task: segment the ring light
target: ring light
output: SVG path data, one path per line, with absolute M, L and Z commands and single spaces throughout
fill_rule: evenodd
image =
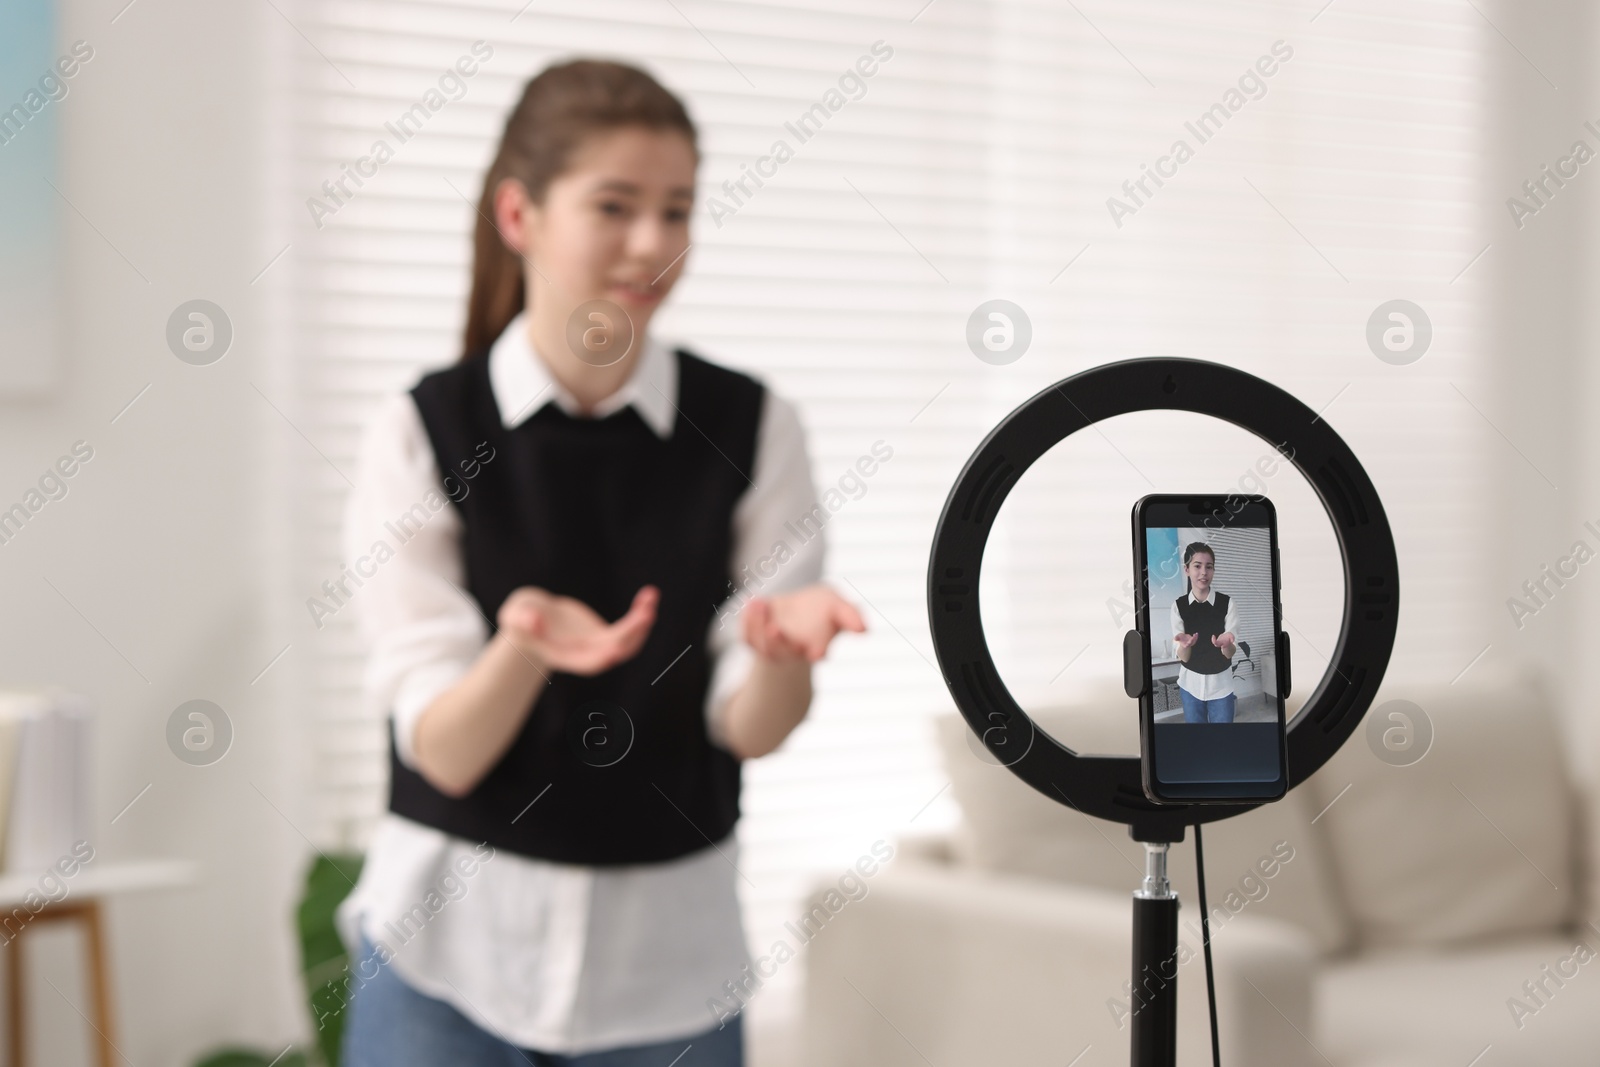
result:
M 1185 826 L 1235 816 L 1259 805 L 1155 805 L 1144 796 L 1138 756 L 1080 755 L 1038 729 L 1001 680 L 984 637 L 978 592 L 984 549 L 997 513 L 1022 474 L 1051 447 L 1075 432 L 1111 417 L 1146 410 L 1194 412 L 1228 421 L 1279 447 L 1312 485 L 1332 520 L 1344 565 L 1345 590 L 1342 626 L 1327 673 L 1287 728 L 1289 788 L 1293 788 L 1321 767 L 1355 730 L 1377 691 L 1392 652 L 1397 625 L 1398 567 L 1391 531 L 1374 486 L 1348 446 L 1313 410 L 1282 389 L 1246 372 L 1206 361 L 1154 357 L 1113 363 L 1076 374 L 1037 394 L 1000 422 L 969 459 L 948 496 L 934 535 L 928 575 L 928 606 L 934 647 L 945 682 L 960 712 L 991 754 L 1034 789 L 1087 814 L 1127 824 L 1140 841 L 1179 841 Z

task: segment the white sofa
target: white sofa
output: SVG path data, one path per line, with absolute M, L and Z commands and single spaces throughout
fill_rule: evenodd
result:
M 1377 757 L 1363 726 L 1324 769 L 1283 801 L 1205 829 L 1222 1058 L 1233 1067 L 1545 1067 L 1600 1063 L 1600 926 L 1583 856 L 1596 853 L 1585 802 L 1548 701 L 1531 681 L 1453 686 L 1385 688 L 1369 717 L 1388 699 L 1407 698 L 1423 708 L 1435 730 L 1431 749 L 1415 764 L 1397 767 Z M 1130 894 L 1142 872 L 1142 852 L 1121 825 L 1095 820 L 1049 801 L 979 755 L 953 711 L 938 722 L 941 749 L 963 821 L 949 836 L 906 840 L 865 897 L 839 912 L 808 949 L 801 1061 L 835 1067 L 1122 1066 L 1129 1062 L 1125 983 L 1130 969 Z M 1186 955 L 1179 977 L 1180 1065 L 1210 1064 L 1191 835 L 1172 854 Z M 1137 753 L 1135 706 L 1115 690 L 1035 716 L 1042 726 L 1079 752 Z

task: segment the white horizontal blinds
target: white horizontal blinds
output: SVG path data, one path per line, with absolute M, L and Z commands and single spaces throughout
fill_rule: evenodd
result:
M 752 950 L 766 953 L 800 914 L 800 896 L 822 875 L 835 880 L 878 840 L 907 827 L 933 829 L 953 816 L 925 720 L 948 703 L 932 660 L 922 601 L 927 545 L 946 492 L 984 424 L 985 370 L 960 341 L 966 311 L 979 300 L 996 256 L 985 217 L 991 198 L 986 144 L 992 136 L 984 101 L 990 66 L 987 26 L 963 12 L 953 21 L 910 24 L 911 7 L 897 20 L 830 14 L 800 45 L 778 38 L 729 53 L 742 66 L 748 54 L 798 69 L 749 72 L 761 93 L 705 96 L 695 106 L 707 129 L 706 192 L 712 196 L 781 139 L 794 155 L 720 227 L 701 220 L 693 267 L 672 308 L 670 327 L 719 356 L 749 364 L 801 405 L 809 431 L 818 491 L 835 484 L 880 439 L 894 454 L 830 523 L 830 577 L 865 613 L 872 631 L 866 639 L 841 641 L 818 677 L 820 697 L 807 724 L 778 755 L 747 765 L 742 867 L 753 885 L 743 885 Z M 866 56 L 877 71 L 805 141 L 790 128 Z M 793 1004 L 801 969 L 784 967 L 769 981 L 765 1010 L 781 1014 Z M 773 10 L 774 30 L 791 17 Z M 715 18 L 717 7 L 687 11 Z
M 926 719 L 949 704 L 931 657 L 923 590 L 930 531 L 961 464 L 996 419 L 1049 382 L 1108 359 L 1166 353 L 1227 362 L 1269 377 L 1316 408 L 1350 441 L 1384 492 L 1408 572 L 1401 650 L 1418 669 L 1458 670 L 1478 649 L 1451 574 L 1484 549 L 1468 510 L 1490 433 L 1460 395 L 1477 396 L 1482 271 L 1451 280 L 1487 242 L 1478 220 L 1482 27 L 1470 7 L 1441 3 L 1337 4 L 1313 23 L 1306 5 L 932 3 L 850 5 L 680 1 L 573 3 L 474 5 L 374 0 L 301 6 L 295 21 L 355 86 L 306 48 L 300 126 L 308 196 L 481 37 L 496 50 L 461 101 L 449 103 L 322 229 L 297 242 L 308 436 L 343 466 L 375 398 L 454 356 L 466 285 L 471 206 L 504 112 L 528 74 L 572 51 L 618 55 L 643 63 L 686 98 L 702 129 L 702 201 L 688 273 L 656 327 L 707 355 L 755 371 L 803 409 L 819 488 L 827 488 L 880 439 L 894 454 L 829 521 L 831 579 L 866 608 L 871 634 L 842 642 L 821 670 L 814 714 L 781 753 L 747 767 L 742 870 L 753 947 L 768 948 L 817 870 L 839 873 L 880 837 L 953 819 Z M 1130 572 L 1128 507 L 1142 492 L 1229 488 L 1271 452 L 1246 434 L 1202 420 L 1167 414 L 1129 417 L 1072 438 L 1029 472 L 1002 512 L 985 566 L 984 611 L 997 661 L 1024 702 L 1060 699 L 1092 675 L 1114 673 L 1121 585 Z M 338 616 L 315 641 L 326 831 L 356 838 L 381 805 L 382 739 L 377 713 L 356 701 L 359 652 Z M 1282 517 L 1286 618 L 1304 633 L 1307 658 L 1332 647 L 1338 556 L 1311 491 L 1280 468 L 1265 481 Z M 1105 202 L 1143 172 L 1280 39 L 1294 54 L 1117 228 Z M 1380 364 L 1363 340 L 1368 313 L 1393 296 L 1417 300 L 1433 318 L 1433 348 L 1410 368 Z M 964 341 L 968 314 L 992 297 L 1017 302 L 1032 320 L 1032 347 L 1009 366 L 980 363 Z M 332 571 L 342 480 L 318 468 L 307 475 L 308 583 Z M 833 89 L 841 98 L 805 139 L 786 128 Z M 839 79 L 880 40 L 893 50 L 859 86 Z M 766 171 L 735 199 L 722 188 L 747 168 Z M 799 969 L 784 967 L 769 987 L 780 1006 Z M 782 139 L 792 154 L 763 162 Z
M 1476 398 L 1485 356 L 1480 339 L 1484 273 L 1462 272 L 1489 241 L 1481 167 L 1485 115 L 1478 98 L 1487 29 L 1475 13 L 1434 4 L 1337 6 L 1316 21 L 1286 6 L 1140 5 L 1082 9 L 1127 56 L 1119 86 L 1108 69 L 1090 90 L 1081 71 L 1047 70 L 1048 32 L 1013 37 L 1015 60 L 1038 70 L 1033 87 L 1057 81 L 1075 101 L 1043 135 L 1062 152 L 1032 160 L 1025 173 L 1040 186 L 1036 229 L 1063 237 L 1062 263 L 1090 245 L 1039 301 L 1035 336 L 1061 338 L 1068 361 L 1024 360 L 1012 368 L 1040 388 L 1057 372 L 1114 357 L 1166 354 L 1212 359 L 1267 376 L 1318 410 L 1351 444 L 1381 489 L 1400 544 L 1407 587 L 1398 654 L 1406 669 L 1452 677 L 1481 650 L 1486 622 L 1468 607 L 1453 576 L 1486 546 L 1467 491 L 1498 438 L 1460 394 Z M 984 596 L 1015 626 L 995 647 L 1004 674 L 1028 699 L 1053 700 L 1084 669 L 1113 674 L 1118 638 L 1131 620 L 1115 608 L 1129 573 L 1128 508 L 1142 493 L 1236 489 L 1251 470 L 1273 468 L 1258 484 L 1278 503 L 1282 518 L 1286 621 L 1296 643 L 1296 675 L 1302 694 L 1320 677 L 1338 627 L 1340 562 L 1320 504 L 1263 441 L 1194 417 L 1143 415 L 1118 419 L 1068 442 L 1028 474 L 1003 513 L 989 552 L 1005 572 L 985 573 Z M 1386 366 L 1368 349 L 1364 327 L 1374 307 L 1396 296 L 1419 301 L 1434 322 L 1432 348 L 1413 367 Z M 1263 55 L 1274 74 L 1248 80 L 1253 90 L 1203 142 L 1185 126 L 1227 95 Z M 1194 152 L 1164 184 L 1134 198 L 1121 189 L 1183 139 Z M 1134 209 L 1116 227 L 1105 202 L 1112 196 Z M 1294 52 L 1285 60 L 1272 47 L 1279 40 Z
M 1237 616 L 1236 638 L 1240 641 L 1240 673 L 1259 674 L 1260 656 L 1272 648 L 1274 631 L 1271 603 L 1271 555 L 1269 533 L 1263 528 L 1234 529 L 1193 531 L 1198 536 L 1203 536 L 1216 552 L 1219 561 L 1216 571 L 1215 588 L 1232 598 Z M 1254 663 L 1247 668 L 1241 664 L 1247 655 Z
M 454 355 L 466 285 L 467 230 L 447 179 L 475 200 L 469 169 L 482 153 L 512 82 L 509 76 L 494 77 L 492 57 L 468 80 L 462 98 L 392 129 L 463 55 L 472 61 L 472 35 L 419 33 L 414 4 L 302 5 L 290 10 L 300 32 L 297 161 L 296 303 L 304 430 L 329 462 L 353 477 L 358 436 L 380 398 L 411 385 L 421 368 L 446 362 Z M 384 711 L 362 704 L 360 682 L 364 659 L 351 611 L 340 611 L 309 642 L 314 661 L 309 704 L 317 726 L 316 767 L 320 839 L 344 847 L 359 846 L 384 804 L 387 773 Z M 340 571 L 340 527 L 347 484 L 315 457 L 308 457 L 302 503 L 306 593 Z M 392 156 L 379 165 L 379 141 Z

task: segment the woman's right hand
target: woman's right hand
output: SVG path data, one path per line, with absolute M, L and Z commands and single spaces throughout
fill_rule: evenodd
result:
M 525 586 L 511 592 L 497 613 L 498 630 L 520 652 L 543 671 L 553 670 L 579 675 L 597 675 L 633 657 L 640 650 L 655 620 L 660 590 L 648 584 L 638 590 L 628 611 L 619 620 L 609 624 L 586 604 L 574 598 L 553 594 L 537 587 Z

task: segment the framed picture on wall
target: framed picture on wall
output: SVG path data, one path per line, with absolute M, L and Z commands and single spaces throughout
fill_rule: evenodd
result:
M 53 391 L 60 375 L 59 330 L 62 201 L 59 192 L 59 114 L 69 86 L 80 62 L 57 47 L 56 0 L 9 0 L 0 6 L 0 398 L 39 396 Z

